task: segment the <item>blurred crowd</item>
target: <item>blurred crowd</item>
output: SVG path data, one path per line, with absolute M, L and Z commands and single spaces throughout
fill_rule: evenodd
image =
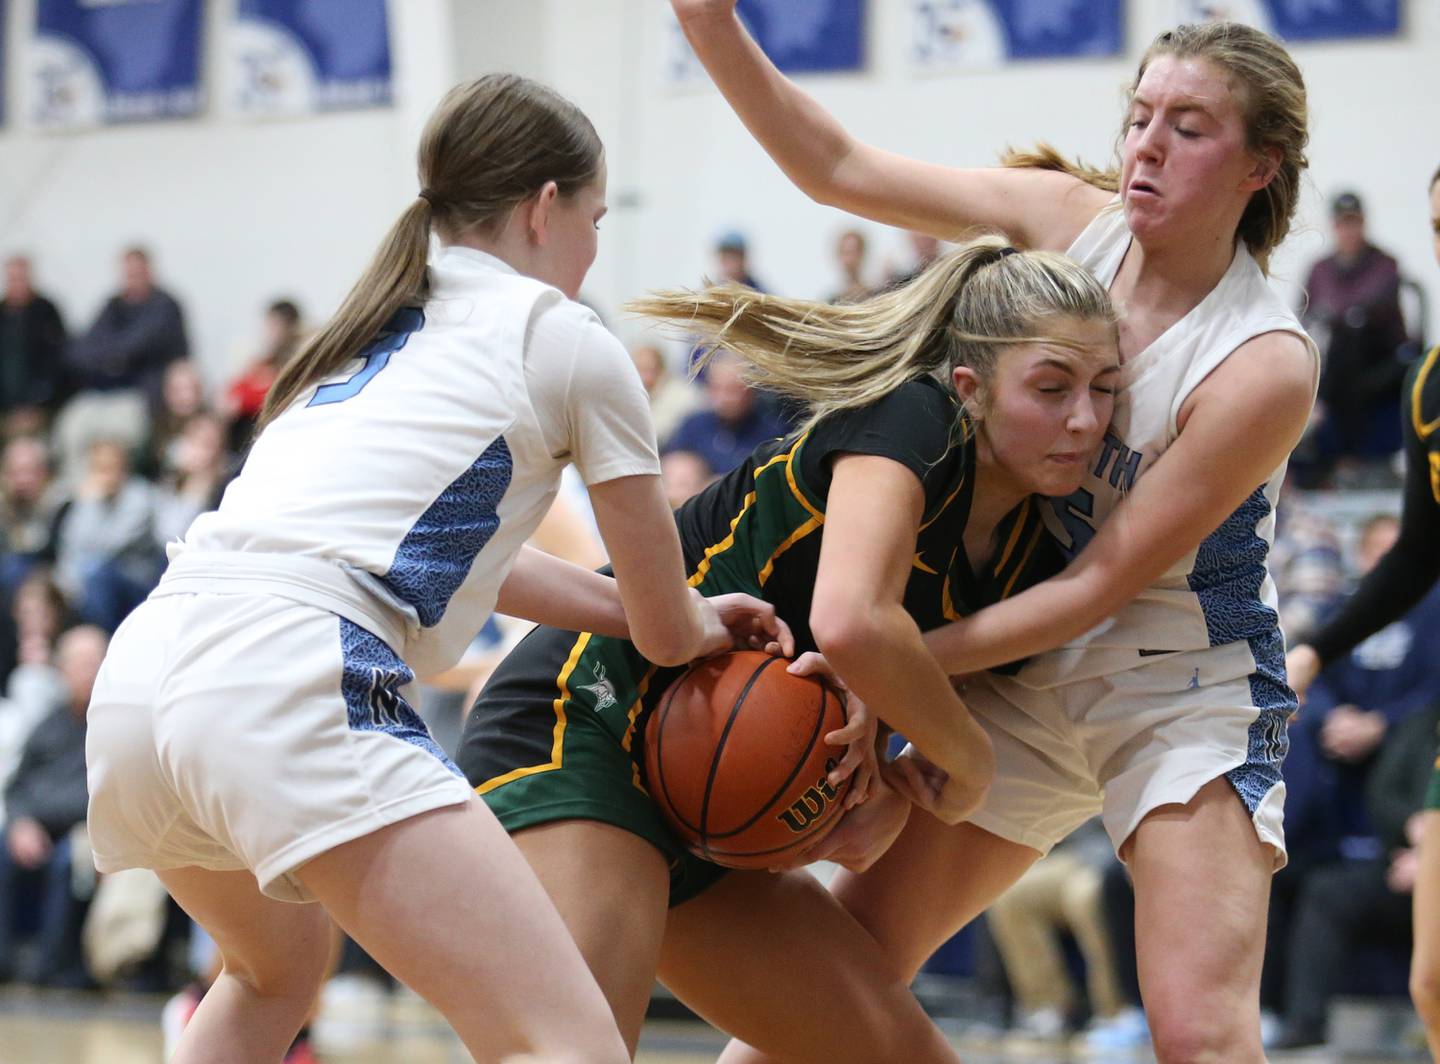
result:
M 148 251 L 134 246 L 120 253 L 118 288 L 87 324 L 36 284 L 39 265 L 18 254 L 6 259 L 0 319 L 0 883 L 0 979 L 83 988 L 105 983 L 174 991 L 210 962 L 186 949 L 189 923 L 146 888 L 108 902 L 90 867 L 85 838 L 85 709 L 109 636 L 159 579 L 167 543 L 181 536 L 196 515 L 215 506 L 239 465 L 276 372 L 304 341 L 307 323 L 293 299 L 275 298 L 229 379 L 206 378 L 190 355 L 184 307 L 160 282 Z M 1273 1045 L 1309 1045 L 1324 1038 L 1327 1002 L 1343 992 L 1404 993 L 1418 817 L 1440 727 L 1440 590 L 1405 619 L 1377 634 L 1323 674 L 1291 733 L 1286 821 L 1291 863 L 1274 880 L 1263 995 Z M 1426 343 L 1424 298 L 1387 253 L 1368 242 L 1361 196 L 1345 191 L 1332 200 L 1333 249 L 1311 269 L 1301 310 L 1324 355 L 1319 400 L 1280 507 L 1272 567 L 1291 644 L 1327 615 L 1396 536 L 1400 380 Z M 1101 1048 L 1143 1044 L 1146 1036 L 1134 965 L 1133 907 L 1125 874 L 1099 827 L 1090 825 L 1034 867 L 988 914 L 984 925 L 1015 1038 L 1057 1039 L 1075 1033 Z M 738 362 L 678 345 L 641 341 L 631 353 L 652 405 L 668 498 L 676 506 L 734 467 L 760 442 L 787 432 L 800 412 L 747 384 Z M 910 279 L 938 256 L 942 245 L 921 234 L 896 235 L 889 253 L 877 254 L 861 230 L 845 230 L 833 239 L 833 285 L 816 298 L 851 302 Z M 433 681 L 423 710 L 443 745 L 453 745 L 469 694 L 509 639 L 493 622 L 478 638 L 470 666 Z M 578 491 L 563 494 L 540 544 L 588 565 L 604 562 Z M 744 233 L 719 236 L 708 279 L 766 290 Z M 343 967 L 381 974 L 356 958 Z

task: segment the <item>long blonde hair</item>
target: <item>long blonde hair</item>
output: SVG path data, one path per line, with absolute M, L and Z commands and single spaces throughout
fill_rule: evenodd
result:
M 1258 156 L 1277 150 L 1281 159 L 1275 174 L 1266 186 L 1252 195 L 1238 224 L 1237 234 L 1263 268 L 1288 233 L 1299 201 L 1301 176 L 1309 164 L 1305 152 L 1309 137 L 1306 87 L 1298 66 L 1280 43 L 1260 30 L 1236 22 L 1209 22 L 1183 25 L 1157 35 L 1141 59 L 1128 95 L 1132 98 L 1151 61 L 1163 55 L 1211 61 L 1240 86 L 1239 101 L 1246 126 L 1247 149 Z M 1099 169 L 1069 160 L 1045 143 L 1029 151 L 1007 151 L 1001 160 L 1005 166 L 1063 171 L 1107 192 L 1119 189 L 1119 168 Z
M 1090 273 L 1060 253 L 1017 250 L 998 237 L 982 237 L 944 255 L 909 283 L 856 303 L 835 305 L 763 294 L 731 283 L 695 291 L 661 291 L 628 303 L 626 310 L 669 322 L 711 347 L 733 351 L 747 363 L 747 376 L 754 384 L 805 402 L 811 414 L 807 427 L 832 412 L 868 405 L 906 381 L 935 374 L 949 387 L 951 370 L 961 365 L 973 368 L 983 383 L 990 378 L 1002 346 L 1041 342 L 1073 346 L 1070 340 L 1044 334 L 1045 323 L 1062 316 L 1116 323 L 1108 293 Z
M 418 150 L 419 193 L 386 234 L 376 255 L 333 317 L 281 371 L 268 395 L 259 420 L 261 429 L 313 384 L 334 374 L 378 336 L 399 309 L 424 302 L 428 243 L 432 227 L 446 240 L 495 229 L 512 209 L 553 180 L 561 195 L 570 196 L 596 178 L 604 149 L 590 121 L 575 105 L 541 84 L 513 74 L 493 74 L 456 86 L 445 96 L 427 121 Z

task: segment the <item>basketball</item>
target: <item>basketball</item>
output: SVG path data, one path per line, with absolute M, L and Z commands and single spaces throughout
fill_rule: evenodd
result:
M 791 675 L 787 660 L 755 651 L 739 651 L 709 659 L 689 669 L 667 689 L 647 724 L 645 757 L 650 794 L 674 830 L 696 856 L 731 868 L 770 868 L 820 840 L 838 822 L 849 780 L 837 790 L 825 778 L 842 753 L 824 743 L 824 736 L 847 722 L 843 697 L 818 677 Z

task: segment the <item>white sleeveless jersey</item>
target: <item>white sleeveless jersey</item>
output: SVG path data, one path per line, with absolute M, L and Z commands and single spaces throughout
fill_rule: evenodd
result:
M 1071 554 L 1083 547 L 1132 486 L 1178 436 L 1177 417 L 1186 397 L 1235 349 L 1256 335 L 1279 330 L 1298 334 L 1318 361 L 1318 353 L 1297 319 L 1272 288 L 1243 243 L 1217 286 L 1194 308 L 1124 366 L 1110 431 L 1082 488 L 1069 498 L 1055 501 L 1046 521 Z M 1265 564 L 1273 540 L 1274 508 L 1285 469 L 1284 463 L 1217 529 L 1113 617 L 1057 651 L 1036 657 L 1024 670 L 1027 681 L 1038 685 L 1093 676 L 1144 663 L 1151 652 L 1187 651 L 1271 636 L 1277 631 L 1277 594 Z M 1114 203 L 1101 211 L 1067 251 L 1071 258 L 1088 268 L 1108 289 L 1132 240 L 1122 211 Z
M 431 257 L 430 294 L 423 308 L 403 308 L 358 359 L 298 399 L 261 434 L 217 511 L 198 517 L 182 543 L 174 545 L 167 581 L 189 580 L 200 590 L 228 577 L 328 608 L 378 632 L 421 677 L 456 662 L 492 608 L 510 565 L 554 498 L 563 466 L 573 460 L 588 485 L 622 476 L 659 473 L 658 459 L 643 387 L 625 350 L 589 310 L 483 252 L 450 246 Z

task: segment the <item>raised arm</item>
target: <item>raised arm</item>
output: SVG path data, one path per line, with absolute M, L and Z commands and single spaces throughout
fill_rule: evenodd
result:
M 1302 434 L 1313 398 L 1315 363 L 1304 343 L 1293 334 L 1276 332 L 1253 338 L 1230 355 L 1191 395 L 1182 408 L 1180 435 L 1098 530 L 1094 538 L 1061 574 L 965 619 L 927 633 L 927 645 L 950 674 L 964 674 L 1049 650 L 1077 637 L 1120 609 L 1210 535 L 1287 457 Z
M 915 476 L 898 462 L 876 456 L 851 454 L 837 457 L 827 498 L 825 527 L 810 619 L 812 635 L 833 668 L 882 721 L 904 734 L 931 761 L 950 776 L 948 805 L 962 818 L 980 802 L 995 772 L 990 741 L 955 693 L 948 677 L 927 650 L 917 625 L 903 607 L 903 594 L 911 571 L 916 535 L 924 508 L 923 488 Z
M 927 163 L 873 147 L 854 139 L 831 114 L 779 72 L 745 30 L 735 12 L 735 0 L 671 0 L 684 33 L 718 88 L 755 138 L 792 181 L 812 199 L 882 223 L 925 231 L 943 239 L 955 239 L 974 229 L 1000 230 L 1020 246 L 1063 250 L 1111 196 L 1063 172 L 1024 169 L 958 169 Z

